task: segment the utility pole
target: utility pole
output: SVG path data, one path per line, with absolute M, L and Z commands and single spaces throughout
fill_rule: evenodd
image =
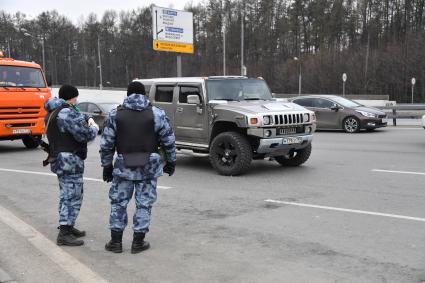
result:
M 101 61 L 100 44 L 100 40 L 98 35 L 97 46 L 98 44 L 98 52 L 99 68 L 99 76 L 100 80 L 99 87 L 101 91 L 103 88 L 103 86 L 102 81 L 103 83 L 102 76 L 102 65 Z

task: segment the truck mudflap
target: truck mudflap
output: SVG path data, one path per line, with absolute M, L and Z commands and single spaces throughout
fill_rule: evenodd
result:
M 301 149 L 305 147 L 311 143 L 313 139 L 313 135 L 299 135 L 283 137 L 267 139 L 260 139 L 258 148 L 257 148 L 256 152 L 262 154 L 267 153 L 271 153 L 275 151 L 290 150 L 294 150 Z

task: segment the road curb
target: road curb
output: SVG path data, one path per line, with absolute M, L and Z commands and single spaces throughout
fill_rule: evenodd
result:
M 0 283 L 17 283 L 17 281 L 13 280 L 8 273 L 6 273 L 0 266 Z

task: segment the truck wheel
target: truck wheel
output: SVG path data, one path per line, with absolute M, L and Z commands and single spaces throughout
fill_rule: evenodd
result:
M 299 166 L 307 161 L 311 155 L 312 147 L 311 142 L 308 146 L 302 149 L 295 151 L 289 153 L 289 154 L 282 156 L 276 156 L 275 159 L 277 162 L 283 166 Z
M 30 149 L 34 149 L 38 147 L 40 144 L 40 142 L 41 136 L 30 136 L 22 139 L 23 143 L 24 144 L 26 148 Z
M 360 121 L 356 117 L 350 116 L 343 120 L 343 128 L 345 132 L 350 133 L 356 133 L 360 131 Z
M 236 132 L 224 132 L 215 137 L 211 144 L 209 158 L 212 165 L 219 174 L 227 176 L 243 174 L 245 172 L 249 169 L 252 158 L 252 149 L 247 139 L 242 135 Z

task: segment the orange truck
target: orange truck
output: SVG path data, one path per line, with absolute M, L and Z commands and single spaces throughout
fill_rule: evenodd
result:
M 33 62 L 20 61 L 9 58 L 5 58 L 0 50 L 0 140 L 22 140 L 24 145 L 28 148 L 35 148 L 40 145 L 41 137 L 45 133 L 44 120 L 46 113 L 44 106 L 44 102 L 51 97 L 51 92 L 43 72 L 40 66 Z

